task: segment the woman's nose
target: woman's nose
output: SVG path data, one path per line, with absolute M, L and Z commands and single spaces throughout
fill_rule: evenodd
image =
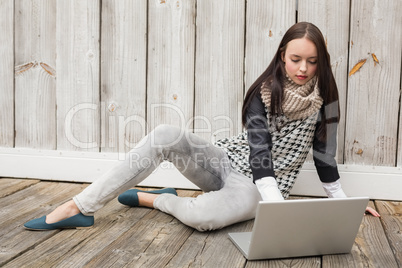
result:
M 307 70 L 307 66 L 306 62 L 302 62 L 300 66 L 300 71 L 302 72 L 306 72 Z

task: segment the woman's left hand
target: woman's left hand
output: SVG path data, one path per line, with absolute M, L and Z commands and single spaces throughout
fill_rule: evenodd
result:
M 380 215 L 377 211 L 370 207 L 368 207 L 367 206 L 365 215 L 367 215 L 367 213 L 369 213 L 373 216 L 376 217 L 380 217 Z

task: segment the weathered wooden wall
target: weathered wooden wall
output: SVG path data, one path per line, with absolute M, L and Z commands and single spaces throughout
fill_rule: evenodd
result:
M 0 0 L 0 79 L 0 147 L 6 147 L 77 151 L 110 152 L 126 152 L 152 128 L 161 123 L 172 124 L 193 130 L 198 135 L 211 140 L 237 134 L 241 129 L 241 105 L 246 90 L 268 65 L 285 31 L 297 21 L 311 21 L 321 29 L 327 42 L 340 94 L 341 118 L 338 135 L 338 163 L 386 166 L 402 166 L 401 66 L 402 4 L 401 0 L 246 0 L 184 0 L 64 1 L 42 0 Z M 348 76 L 350 70 L 361 58 L 367 61 L 356 74 Z M 372 54 L 380 61 L 375 63 Z

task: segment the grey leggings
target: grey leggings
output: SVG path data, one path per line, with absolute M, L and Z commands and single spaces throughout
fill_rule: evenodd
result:
M 128 153 L 125 160 L 114 167 L 108 172 L 89 186 L 82 192 L 73 198 L 81 212 L 85 215 L 91 215 L 119 194 L 135 186 L 152 173 L 160 163 L 166 160 L 172 162 L 183 175 L 206 193 L 195 198 L 179 197 L 168 194 L 163 194 L 157 197 L 154 203 L 154 207 L 175 217 L 183 223 L 200 231 L 219 229 L 232 224 L 254 218 L 257 205 L 261 198 L 257 189 L 251 179 L 239 173 L 232 168 L 225 152 L 200 138 L 196 135 L 187 131 L 168 125 L 160 125 L 140 141 L 138 145 Z

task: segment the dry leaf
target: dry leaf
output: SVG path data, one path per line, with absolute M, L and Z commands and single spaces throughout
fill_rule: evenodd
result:
M 374 66 L 376 66 L 376 64 L 379 64 L 379 60 L 378 59 L 374 53 L 371 54 L 374 61 Z
M 361 148 L 357 150 L 359 151 L 356 152 L 356 154 L 361 155 L 363 154 L 363 150 Z
M 273 35 L 271 29 L 269 32 L 269 37 L 272 37 Z
M 349 74 L 349 76 L 353 75 L 354 74 L 365 64 L 366 60 L 367 59 L 362 59 L 364 60 L 360 60 L 352 69 Z

